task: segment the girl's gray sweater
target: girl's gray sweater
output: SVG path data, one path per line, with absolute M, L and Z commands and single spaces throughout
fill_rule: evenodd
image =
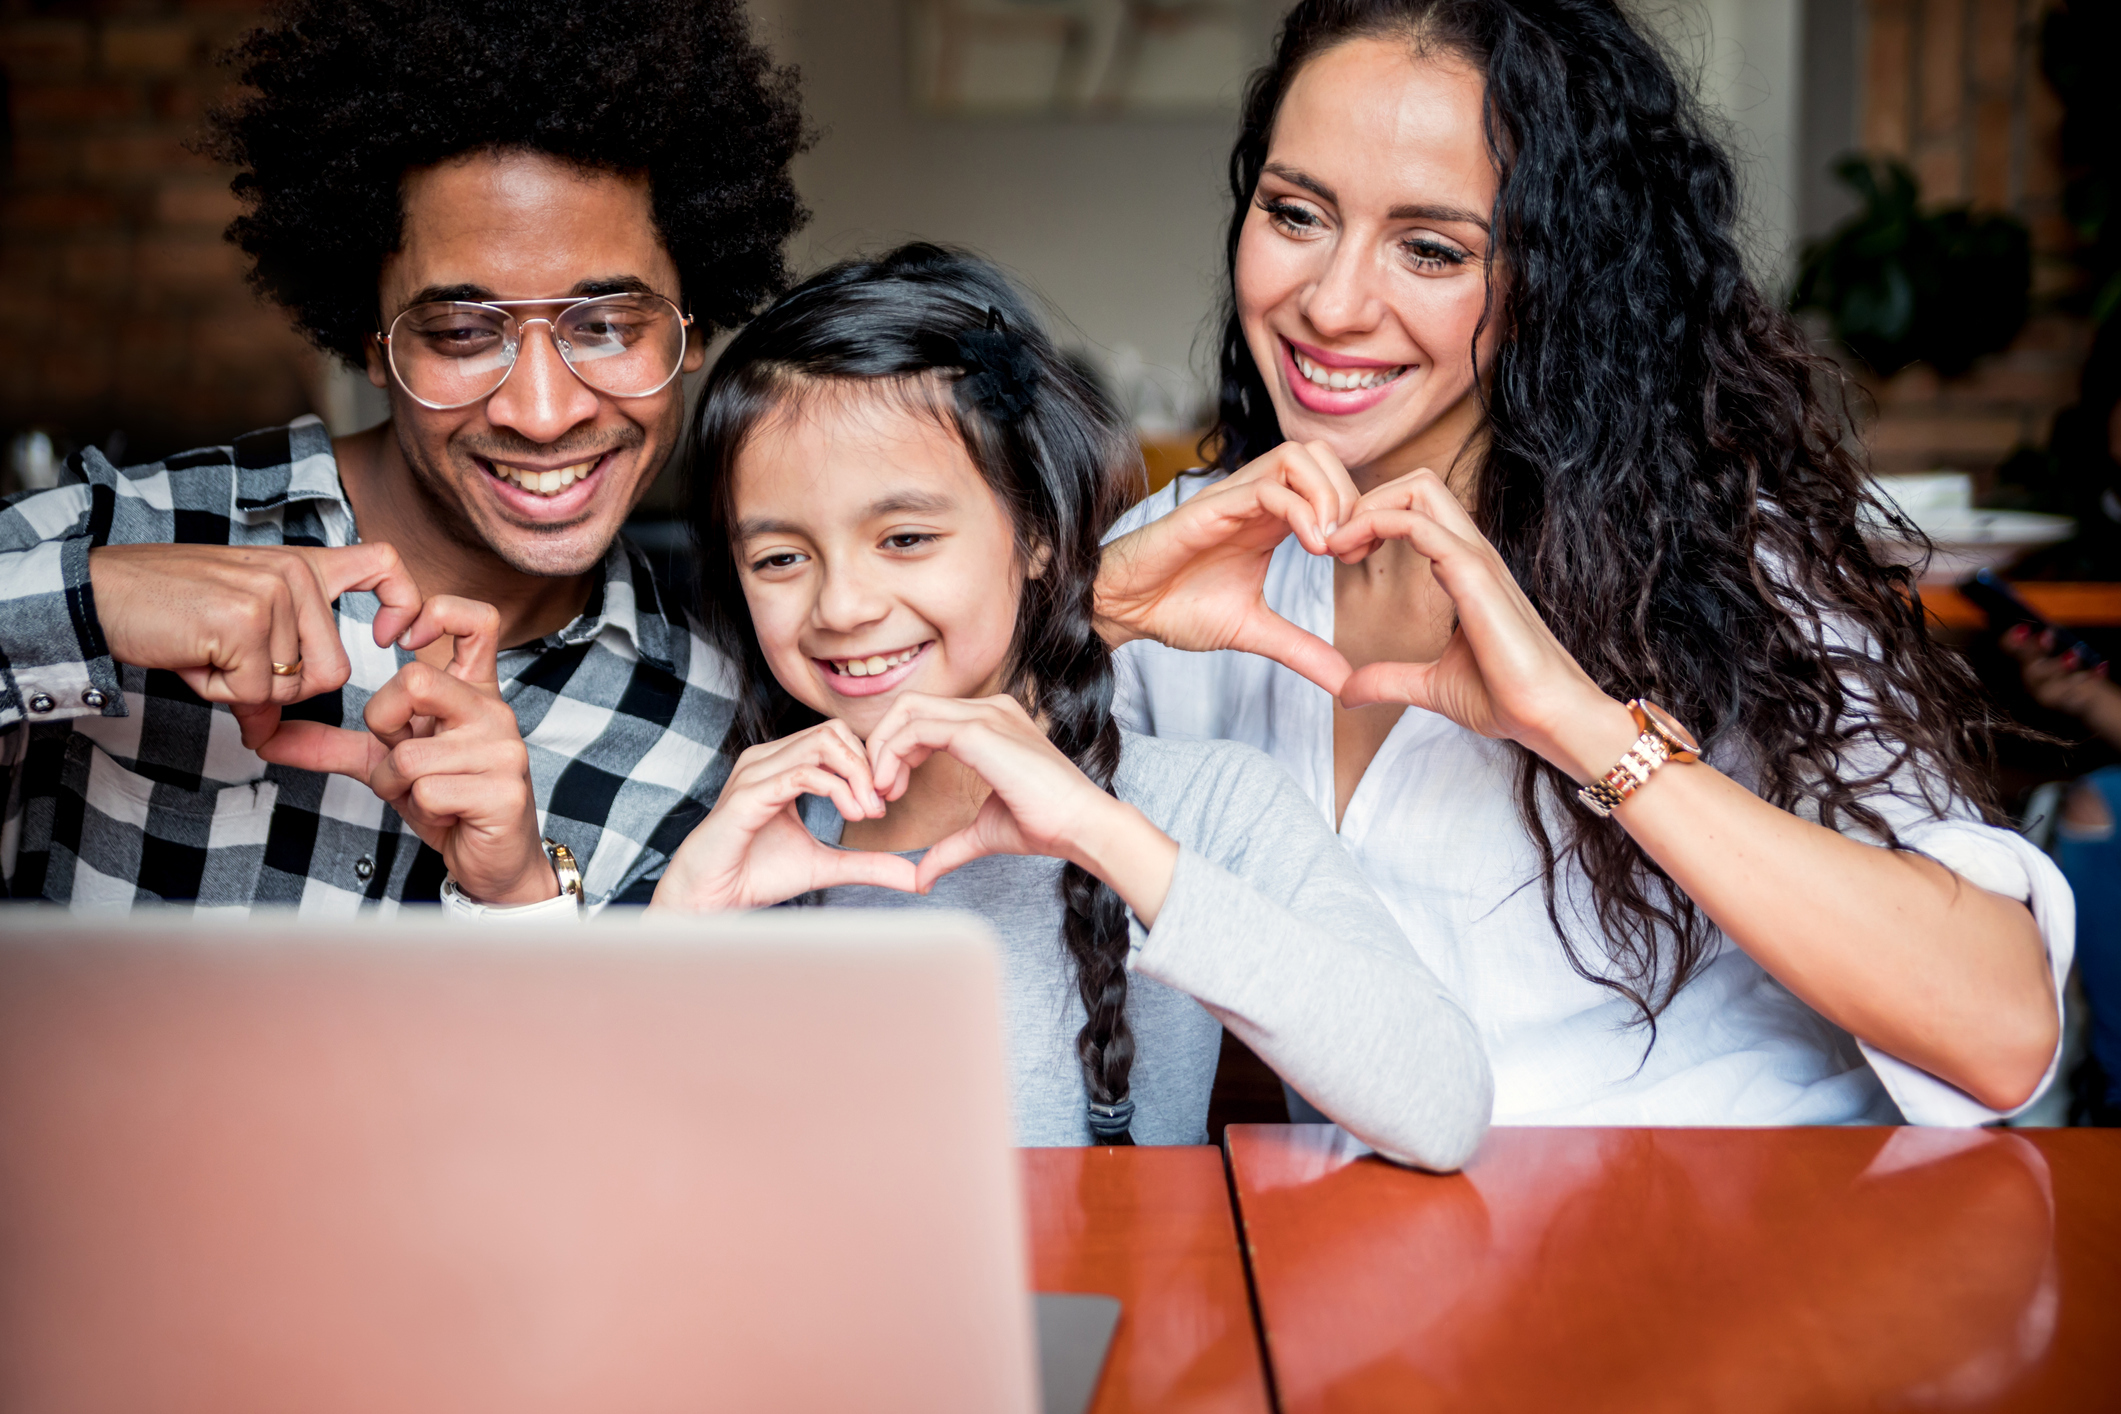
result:
M 1202 1143 L 1223 1025 L 1228 1027 L 1309 1101 L 1382 1154 L 1430 1169 L 1455 1169 L 1471 1155 L 1489 1123 L 1493 1080 L 1475 1027 L 1419 957 L 1316 809 L 1267 755 L 1231 742 L 1162 740 L 1126 733 L 1114 790 L 1182 846 L 1170 890 L 1151 931 L 1132 918 L 1128 1014 L 1138 1050 L 1132 1073 L 1133 1137 L 1145 1145 Z M 830 889 L 805 901 L 865 908 L 953 907 L 983 916 L 999 936 L 1017 1140 L 1033 1146 L 1089 1144 L 1086 1089 L 1073 1044 L 1085 1015 L 1061 935 L 1060 860 L 991 855 L 947 875 L 926 898 L 865 885 Z M 842 821 L 828 800 L 805 799 L 805 821 L 821 841 L 838 843 Z

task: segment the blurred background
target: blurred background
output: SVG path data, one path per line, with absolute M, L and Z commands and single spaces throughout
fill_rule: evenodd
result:
M 2114 175 L 2120 97 L 2098 60 L 2121 52 L 2115 5 L 2055 0 L 1632 0 L 1699 91 L 1740 165 L 1754 270 L 1858 379 L 1861 434 L 1894 495 L 1949 551 L 1936 573 L 2023 558 L 2023 576 L 2121 581 L 2121 503 L 2104 408 L 2087 409 L 2072 443 L 2069 418 L 2095 329 L 2121 302 L 2121 183 Z M 798 271 L 918 236 L 967 245 L 1002 262 L 1050 306 L 1062 339 L 1096 370 L 1138 427 L 1153 482 L 1194 461 L 1208 408 L 1227 152 L 1244 75 L 1262 60 L 1286 0 L 750 0 L 762 38 L 798 69 L 817 140 L 795 171 L 813 218 L 791 252 Z M 89 444 L 134 463 L 314 410 L 339 434 L 380 421 L 386 401 L 363 377 L 316 354 L 250 293 L 222 230 L 237 211 L 226 173 L 189 148 L 205 111 L 232 91 L 221 54 L 265 9 L 249 0 L 0 0 L 0 66 L 7 164 L 0 202 L 0 317 L 37 334 L 32 355 L 0 366 L 0 491 L 50 484 L 66 454 Z M 669 474 L 644 507 L 637 536 L 682 567 Z M 1961 632 L 1980 623 L 1941 595 L 1940 612 Z
M 1221 180 L 1242 73 L 1261 58 L 1281 8 L 1274 0 L 754 0 L 762 33 L 781 59 L 799 65 L 819 141 L 797 168 L 814 219 L 794 249 L 799 269 L 917 235 L 967 244 L 1003 262 L 1054 306 L 1071 340 L 1101 369 L 1161 459 L 1182 458 L 1209 398 L 1207 328 L 1226 204 Z M 140 460 L 313 410 L 342 432 L 382 415 L 374 389 L 321 361 L 250 295 L 220 231 L 236 211 L 224 173 L 186 148 L 203 112 L 231 82 L 215 58 L 263 9 L 234 0 L 0 0 L 0 79 L 5 85 L 7 167 L 0 219 L 0 302 L 17 326 L 69 332 L 0 372 L 0 426 L 17 486 L 72 448 L 95 443 L 120 460 Z M 1645 0 L 1638 8 L 1700 82 L 1744 167 L 1754 255 L 1761 279 L 1780 292 L 1794 288 L 1804 250 L 1862 209 L 1830 168 L 1849 152 L 1906 163 L 1924 211 L 1957 206 L 2011 219 L 2028 235 L 2027 318 L 1949 378 L 1919 356 L 1906 369 L 1861 370 L 1878 399 L 1868 436 L 1880 471 L 1967 470 L 1983 492 L 2014 453 L 2047 446 L 2055 413 L 2073 400 L 2090 328 L 2077 252 L 2087 242 L 2064 209 L 2063 98 L 2042 71 L 2043 0 Z

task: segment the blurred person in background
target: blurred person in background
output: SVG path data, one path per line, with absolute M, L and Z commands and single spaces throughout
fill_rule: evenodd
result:
M 389 392 L 390 421 L 334 442 L 313 417 L 143 466 L 117 468 L 93 448 L 71 459 L 58 488 L 14 496 L 0 508 L 0 747 L 7 800 L 0 863 L 9 896 L 93 908 L 172 899 L 235 912 L 272 903 L 327 917 L 439 896 L 474 916 L 496 907 L 567 910 L 641 889 L 711 801 L 725 771 L 718 748 L 730 714 L 715 655 L 618 530 L 681 440 L 683 371 L 700 368 L 712 333 L 740 322 L 786 283 L 781 251 L 803 216 L 785 169 L 804 139 L 793 79 L 752 42 L 740 0 L 645 0 L 519 5 L 500 0 L 292 0 L 236 51 L 247 93 L 214 119 L 212 142 L 248 209 L 228 232 L 250 259 L 252 281 L 315 344 Z
M 2077 971 L 2091 1018 L 2089 1054 L 2073 1078 L 2072 1118 L 2103 1126 L 2121 1125 L 2121 842 L 2115 824 L 2121 816 L 2121 766 L 2106 766 L 2073 783 L 2056 823 L 2055 854 L 2077 900 Z M 2095 343 L 2082 378 L 2080 403 L 2058 415 L 2051 453 L 2059 482 L 2078 489 L 2073 507 L 2082 528 L 2077 540 L 2056 549 L 2076 556 L 2061 563 L 2121 566 L 2115 542 L 2121 541 L 2121 319 L 2109 319 Z M 2027 692 L 2043 707 L 2072 718 L 2109 745 L 2121 750 L 2121 687 L 2112 682 L 2110 661 L 2087 667 L 2072 652 L 2057 653 L 2057 636 L 2019 626 L 2005 633 L 2000 646 L 2018 662 Z

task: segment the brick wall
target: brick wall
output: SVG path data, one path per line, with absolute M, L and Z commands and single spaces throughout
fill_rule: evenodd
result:
M 220 237 L 238 207 L 227 188 L 228 173 L 185 149 L 208 107 L 227 93 L 232 77 L 214 58 L 259 17 L 260 5 L 223 0 L 103 0 L 99 3 L 0 0 L 0 63 L 7 80 L 11 152 L 0 216 L 0 326 L 16 332 L 16 352 L 0 358 L 0 436 L 38 426 L 77 446 L 124 437 L 126 459 L 160 454 L 294 416 L 310 408 L 320 363 L 277 313 L 256 300 L 242 281 L 238 253 Z
M 1868 0 L 1863 136 L 1865 150 L 1901 157 L 1917 172 L 1926 202 L 2009 211 L 2027 224 L 2033 236 L 2035 315 L 2011 348 L 1978 364 L 1966 377 L 1945 382 L 1924 364 L 1869 386 L 1877 402 L 1877 419 L 1868 431 L 1875 466 L 1882 473 L 1949 467 L 1985 474 L 2023 444 L 2045 445 L 2055 411 L 2074 402 L 2089 332 L 2082 321 L 2049 311 L 2053 295 L 2069 288 L 2071 232 L 2062 212 L 2058 100 L 2038 70 L 2038 26 L 2049 0 Z

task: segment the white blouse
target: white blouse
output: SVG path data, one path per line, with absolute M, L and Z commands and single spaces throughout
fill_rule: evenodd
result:
M 1354 791 L 1338 833 L 1426 962 L 1470 1014 L 1488 1050 L 1494 1073 L 1496 1124 L 1739 1125 L 1842 1123 L 1982 1124 L 2001 1116 L 1945 1082 L 1858 1041 L 1795 997 L 1725 936 L 1716 934 L 1708 960 L 1659 1017 L 1653 1046 L 1632 1002 L 1574 972 L 1546 910 L 1537 853 L 1517 814 L 1511 750 L 1425 710 L 1405 709 Z M 1335 812 L 1331 696 L 1270 659 L 1237 652 L 1190 653 L 1136 641 L 1117 652 L 1119 719 L 1135 731 L 1166 738 L 1240 740 L 1272 755 L 1331 823 Z M 2073 896 L 2053 863 L 2020 835 L 1981 823 L 1966 807 L 1939 821 L 1912 802 L 1889 795 L 1870 801 L 1909 845 L 1982 887 L 2030 903 L 2049 951 L 2059 1018 L 2075 927 Z M 1275 551 L 1263 590 L 1269 608 L 1329 642 L 1334 635 L 1333 560 L 1309 555 L 1292 536 Z M 1594 970 L 1606 966 L 1584 878 L 1563 874 L 1558 903 L 1573 938 Z M 1161 490 L 1122 518 L 1115 536 L 1168 512 L 1214 479 L 1191 474 Z M 1718 757 L 1717 767 L 1750 784 L 1748 770 Z

